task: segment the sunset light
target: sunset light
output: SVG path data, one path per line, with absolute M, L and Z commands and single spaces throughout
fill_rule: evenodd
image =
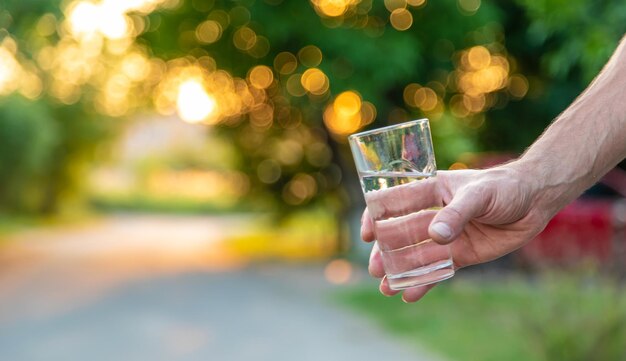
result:
M 216 108 L 216 102 L 214 98 L 207 93 L 202 84 L 195 80 L 188 80 L 179 85 L 178 94 L 176 105 L 179 116 L 185 121 L 191 123 L 197 123 L 207 119 L 211 115 L 213 114 Z

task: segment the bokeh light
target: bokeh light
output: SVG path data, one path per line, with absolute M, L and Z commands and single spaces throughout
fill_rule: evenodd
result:
M 470 15 L 475 13 L 479 9 L 481 4 L 481 0 L 458 0 L 457 4 L 462 13 L 465 14 Z
M 193 199 L 199 201 L 210 202 L 221 197 L 231 197 L 235 199 L 240 197 L 248 191 L 249 185 L 249 181 L 246 175 L 239 172 L 223 172 L 196 170 L 179 170 L 177 171 L 165 170 L 155 171 L 147 180 L 145 186 L 147 191 L 153 194 L 157 194 L 164 198 Z
M 282 74 L 291 74 L 297 69 L 298 63 L 296 56 L 291 53 L 287 52 L 281 52 L 275 56 L 273 65 L 275 70 Z
M 223 122 L 233 125 L 241 121 L 243 115 L 250 114 L 254 124 L 262 128 L 269 125 L 273 122 L 267 119 L 269 114 L 273 114 L 271 110 L 262 106 L 268 100 L 265 88 L 271 85 L 273 77 L 272 70 L 265 66 L 259 66 L 250 70 L 247 81 L 233 76 L 224 70 L 215 69 L 215 61 L 206 55 L 198 59 L 190 57 L 174 59 L 165 64 L 165 69 L 158 70 L 164 72 L 157 84 L 154 92 L 153 99 L 156 110 L 162 114 L 171 114 L 176 111 L 184 118 L 211 124 Z M 181 85 L 191 79 L 202 87 L 195 85 L 185 88 L 200 104 L 195 111 L 192 102 L 181 99 Z M 189 109 L 188 115 L 183 116 L 181 109 Z M 210 107 L 211 102 L 214 106 Z
M 216 10 L 211 11 L 207 17 L 208 20 L 213 20 L 219 23 L 221 27 L 223 30 L 229 27 L 231 23 L 231 20 L 229 14 L 225 11 L 220 9 L 216 9 Z
M 49 13 L 42 14 L 35 24 L 34 33 L 39 37 L 28 50 L 32 55 L 31 60 L 19 53 L 10 36 L 4 37 L 3 44 L 0 49 L 0 92 L 9 93 L 16 91 L 31 99 L 38 98 L 43 94 L 51 96 L 63 104 L 70 105 L 80 101 L 87 86 L 94 93 L 90 98 L 96 111 L 111 116 L 122 116 L 144 105 L 164 73 L 157 65 L 158 59 L 149 56 L 145 47 L 135 42 L 135 38 L 146 29 L 147 21 L 143 16 L 162 6 L 167 7 L 175 5 L 176 1 L 166 0 L 139 0 L 124 2 L 105 0 L 94 2 L 80 0 L 67 2 L 63 10 L 66 18 L 59 18 Z M 12 85 L 6 85 L 8 79 Z
M 68 16 L 71 32 L 78 35 L 85 34 L 89 34 L 99 30 L 99 7 L 92 3 L 82 1 L 71 4 L 68 10 Z
M 250 22 L 251 16 L 250 11 L 244 6 L 235 6 L 228 12 L 231 23 L 234 26 L 240 26 L 245 25 Z
M 262 103 L 255 106 L 249 113 L 250 121 L 254 126 L 260 129 L 267 129 L 273 124 L 274 112 L 273 108 L 270 104 Z
M 524 96 L 528 90 L 527 81 L 521 75 L 509 79 L 510 65 L 508 59 L 502 55 L 493 52 L 486 46 L 475 46 L 455 54 L 458 60 L 456 70 L 453 74 L 453 82 L 460 95 L 451 97 L 450 106 L 454 116 L 465 117 L 482 112 L 494 106 L 496 99 L 496 92 L 506 88 L 513 97 L 518 99 Z
M 404 8 L 400 8 L 392 11 L 390 15 L 390 20 L 391 24 L 396 30 L 403 31 L 408 29 L 412 26 L 413 22 L 413 18 L 411 12 Z
M 407 1 L 405 0 L 384 0 L 384 4 L 388 11 L 392 12 L 398 9 L 405 9 L 407 6 Z
M 313 177 L 305 173 L 298 173 L 283 187 L 283 198 L 287 204 L 297 205 L 307 201 L 314 197 L 317 192 L 317 183 Z
M 335 259 L 327 264 L 324 270 L 324 275 L 328 282 L 335 284 L 344 284 L 350 281 L 353 272 L 352 269 L 352 264 L 348 261 L 344 259 Z
M 37 70 L 32 62 L 17 59 L 20 56 L 17 44 L 12 37 L 6 36 L 0 44 L 0 95 L 4 95 L 9 94 L 15 91 L 19 91 L 22 95 L 30 99 L 35 99 L 41 95 L 43 88 L 42 80 L 38 74 Z
M 337 96 L 334 102 L 333 106 L 335 113 L 342 117 L 349 117 L 357 114 L 360 110 L 362 104 L 360 95 L 355 92 L 351 91 L 346 91 Z
M 313 166 L 322 167 L 328 166 L 331 161 L 332 157 L 332 151 L 326 143 L 322 142 L 314 142 L 307 147 L 306 156 L 307 161 Z
M 333 135 L 338 136 L 338 139 L 345 140 L 344 136 L 351 134 L 373 121 L 376 115 L 376 110 L 372 103 L 363 102 L 360 95 L 353 91 L 345 91 L 337 96 L 332 103 L 327 106 L 323 115 L 324 123 Z
M 210 44 L 215 42 L 219 40 L 222 34 L 222 27 L 219 22 L 212 20 L 208 20 L 201 23 L 196 29 L 195 33 L 197 38 L 201 43 Z
M 128 35 L 131 27 L 130 26 L 128 17 L 124 14 L 119 12 L 114 8 L 108 7 L 102 7 L 99 12 L 101 17 L 99 24 L 99 29 L 106 38 L 113 39 L 120 39 Z
M 259 59 L 265 57 L 269 53 L 270 49 L 270 45 L 269 41 L 266 37 L 262 36 L 257 36 L 254 45 L 248 50 L 248 54 L 253 57 Z
M 320 15 L 328 17 L 340 17 L 353 8 L 361 1 L 359 0 L 311 0 L 312 4 L 313 4 L 315 9 Z
M 249 50 L 253 48 L 257 40 L 257 36 L 255 32 L 250 28 L 244 26 L 236 31 L 233 36 L 233 42 L 236 48 L 243 51 Z
M 128 53 L 122 60 L 120 66 L 121 72 L 131 80 L 134 81 L 140 81 L 145 79 L 149 74 L 150 69 L 150 65 L 148 60 L 143 54 L 139 53 Z
M 42 16 L 37 23 L 36 28 L 37 34 L 43 37 L 47 37 L 52 35 L 56 33 L 57 21 L 56 17 L 52 14 L 49 13 Z
M 419 7 L 425 4 L 426 2 L 426 0 L 407 0 L 407 4 L 414 7 Z
M 291 96 L 300 97 L 306 94 L 306 89 L 302 85 L 302 75 L 298 73 L 290 75 L 287 80 L 286 85 L 286 89 Z
M 491 59 L 491 55 L 489 51 L 485 47 L 481 46 L 477 46 L 470 49 L 467 53 L 467 62 L 470 68 L 475 70 L 479 70 L 484 69 L 490 65 Z
M 69 4 L 65 11 L 67 15 L 68 22 L 67 26 L 70 32 L 78 38 L 87 39 L 97 34 L 100 34 L 105 37 L 112 40 L 126 38 L 132 36 L 135 31 L 134 24 L 129 15 L 130 12 L 148 13 L 152 11 L 158 6 L 167 2 L 163 0 L 142 0 L 123 2 L 112 0 L 104 0 L 98 3 L 94 3 L 89 1 L 75 1 Z
M 508 89 L 509 93 L 515 98 L 520 99 L 524 97 L 527 93 L 529 89 L 529 85 L 528 81 L 524 76 L 520 74 L 516 74 L 509 78 Z
M 260 181 L 267 184 L 272 184 L 279 180 L 281 175 L 281 168 L 280 164 L 273 159 L 264 159 L 257 167 L 257 175 Z
M 207 93 L 201 83 L 197 80 L 186 80 L 180 84 L 178 92 L 177 103 L 177 108 L 179 116 L 185 121 L 192 123 L 196 123 L 206 119 L 215 112 L 216 104 L 215 99 Z
M 265 89 L 269 87 L 272 83 L 274 78 L 273 77 L 273 73 L 271 69 L 266 66 L 260 65 L 255 67 L 250 70 L 248 75 L 248 79 L 251 85 L 259 89 Z
M 467 164 L 460 162 L 456 162 L 451 165 L 450 164 L 449 170 L 458 170 L 467 169 L 469 168 Z
M 327 76 L 320 70 L 316 68 L 312 68 L 305 71 L 301 78 L 301 84 L 304 89 L 312 94 L 317 95 L 321 95 L 328 91 L 329 87 L 329 80 Z
M 439 100 L 437 95 L 435 91 L 428 87 L 423 87 L 415 83 L 411 83 L 404 88 L 403 96 L 405 103 L 411 107 L 421 109 L 426 112 L 431 111 L 437 106 Z
M 317 47 L 313 45 L 309 45 L 302 48 L 298 53 L 298 57 L 300 61 L 304 66 L 309 67 L 317 67 L 321 63 L 322 59 L 322 54 L 321 50 Z
M 411 107 L 416 108 L 419 106 L 415 103 L 415 96 L 416 92 L 422 87 L 420 85 L 415 83 L 411 83 L 406 86 L 405 87 L 403 91 L 403 99 L 406 104 Z
M 0 94 L 6 94 L 11 92 L 15 90 L 18 82 L 19 75 L 21 71 L 21 67 L 15 58 L 13 53 L 7 47 L 5 44 L 7 41 L 5 40 L 0 47 Z
M 271 147 L 272 154 L 275 159 L 283 166 L 293 166 L 299 164 L 303 158 L 304 153 L 303 149 L 303 145 L 295 139 L 285 138 L 287 139 L 278 139 L 274 141 Z

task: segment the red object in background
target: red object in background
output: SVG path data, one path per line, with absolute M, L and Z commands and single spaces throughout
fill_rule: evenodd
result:
M 591 259 L 601 262 L 611 262 L 613 255 L 613 246 L 616 227 L 614 223 L 614 201 L 608 200 L 601 200 L 579 199 L 568 205 L 551 220 L 545 229 L 532 241 L 521 249 L 521 255 L 526 262 L 533 264 L 555 263 L 560 264 L 565 264 L 584 259 Z
M 552 219 L 544 230 L 532 241 L 521 249 L 521 255 L 524 261 L 529 264 L 566 264 L 582 260 L 590 259 L 601 263 L 624 262 L 621 258 L 626 248 L 626 233 L 623 229 L 626 225 L 626 202 L 618 197 L 611 199 L 600 199 L 580 198 L 567 206 Z M 626 172 L 620 169 L 615 168 L 602 178 L 600 182 L 612 189 L 619 195 L 626 197 Z
M 551 264 L 568 264 L 590 259 L 602 263 L 616 263 L 626 264 L 626 171 L 616 168 L 605 175 L 600 182 L 615 192 L 616 198 L 604 199 L 580 198 L 568 205 L 555 216 L 537 237 L 521 249 L 517 255 L 522 258 L 523 262 L 530 265 Z M 507 162 L 517 157 L 513 154 L 501 153 L 484 153 L 470 156 L 466 162 L 475 168 L 489 168 Z

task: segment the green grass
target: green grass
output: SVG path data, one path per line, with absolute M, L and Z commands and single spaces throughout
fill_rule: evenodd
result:
M 389 298 L 380 295 L 374 287 L 357 287 L 336 295 L 340 302 L 373 319 L 391 333 L 411 343 L 418 344 L 455 361 L 531 361 L 565 359 L 570 360 L 623 360 L 624 353 L 620 351 L 626 349 L 626 318 L 623 291 L 618 298 L 614 286 L 595 283 L 591 286 L 580 287 L 580 282 L 552 278 L 548 281 L 529 283 L 514 279 L 503 279 L 479 282 L 459 279 L 439 285 L 417 304 L 404 304 L 398 296 Z M 615 336 L 607 342 L 606 332 Z M 592 357 L 601 353 L 602 357 Z
M 137 196 L 138 197 L 103 197 L 97 198 L 95 197 L 90 200 L 90 204 L 96 211 L 103 212 L 142 212 L 155 213 L 178 214 L 212 214 L 246 210 L 240 205 L 219 205 L 211 203 L 182 199 L 161 199 Z
M 34 226 L 40 223 L 38 220 L 32 217 L 24 216 L 19 216 L 0 214 L 0 237 L 14 232 Z
M 57 215 L 39 216 L 31 214 L 14 214 L 0 213 L 0 243 L 4 242 L 9 235 L 26 230 L 41 227 L 61 227 L 69 225 L 80 224 L 96 219 L 95 215 L 89 212 L 79 212 L 69 214 Z

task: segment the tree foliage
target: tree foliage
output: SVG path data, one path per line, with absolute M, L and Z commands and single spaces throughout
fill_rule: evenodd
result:
M 181 118 L 215 127 L 239 149 L 238 167 L 246 173 L 251 185 L 250 198 L 284 210 L 322 202 L 335 208 L 345 198 L 346 178 L 354 175 L 346 143 L 347 133 L 421 117 L 431 118 L 436 155 L 440 168 L 446 168 L 464 153 L 486 151 L 520 152 L 591 81 L 626 30 L 626 3 L 610 0 L 600 2 L 551 0 L 494 1 L 313 0 L 309 2 L 282 0 L 161 0 L 129 2 L 75 0 L 64 3 L 34 0 L 4 0 L 0 17 L 0 66 L 13 67 L 21 78 L 0 77 L 3 153 L 0 172 L 6 208 L 19 208 L 37 198 L 40 205 L 25 208 L 51 209 L 64 188 L 76 188 L 76 178 L 95 146 L 118 129 L 108 118 L 126 118 L 150 108 L 166 115 L 177 111 Z M 52 196 L 29 196 L 47 188 Z M 192 93 L 196 98 L 180 99 L 184 89 Z M 25 178 L 35 186 L 19 188 Z M 20 132 L 20 142 L 11 136 Z

